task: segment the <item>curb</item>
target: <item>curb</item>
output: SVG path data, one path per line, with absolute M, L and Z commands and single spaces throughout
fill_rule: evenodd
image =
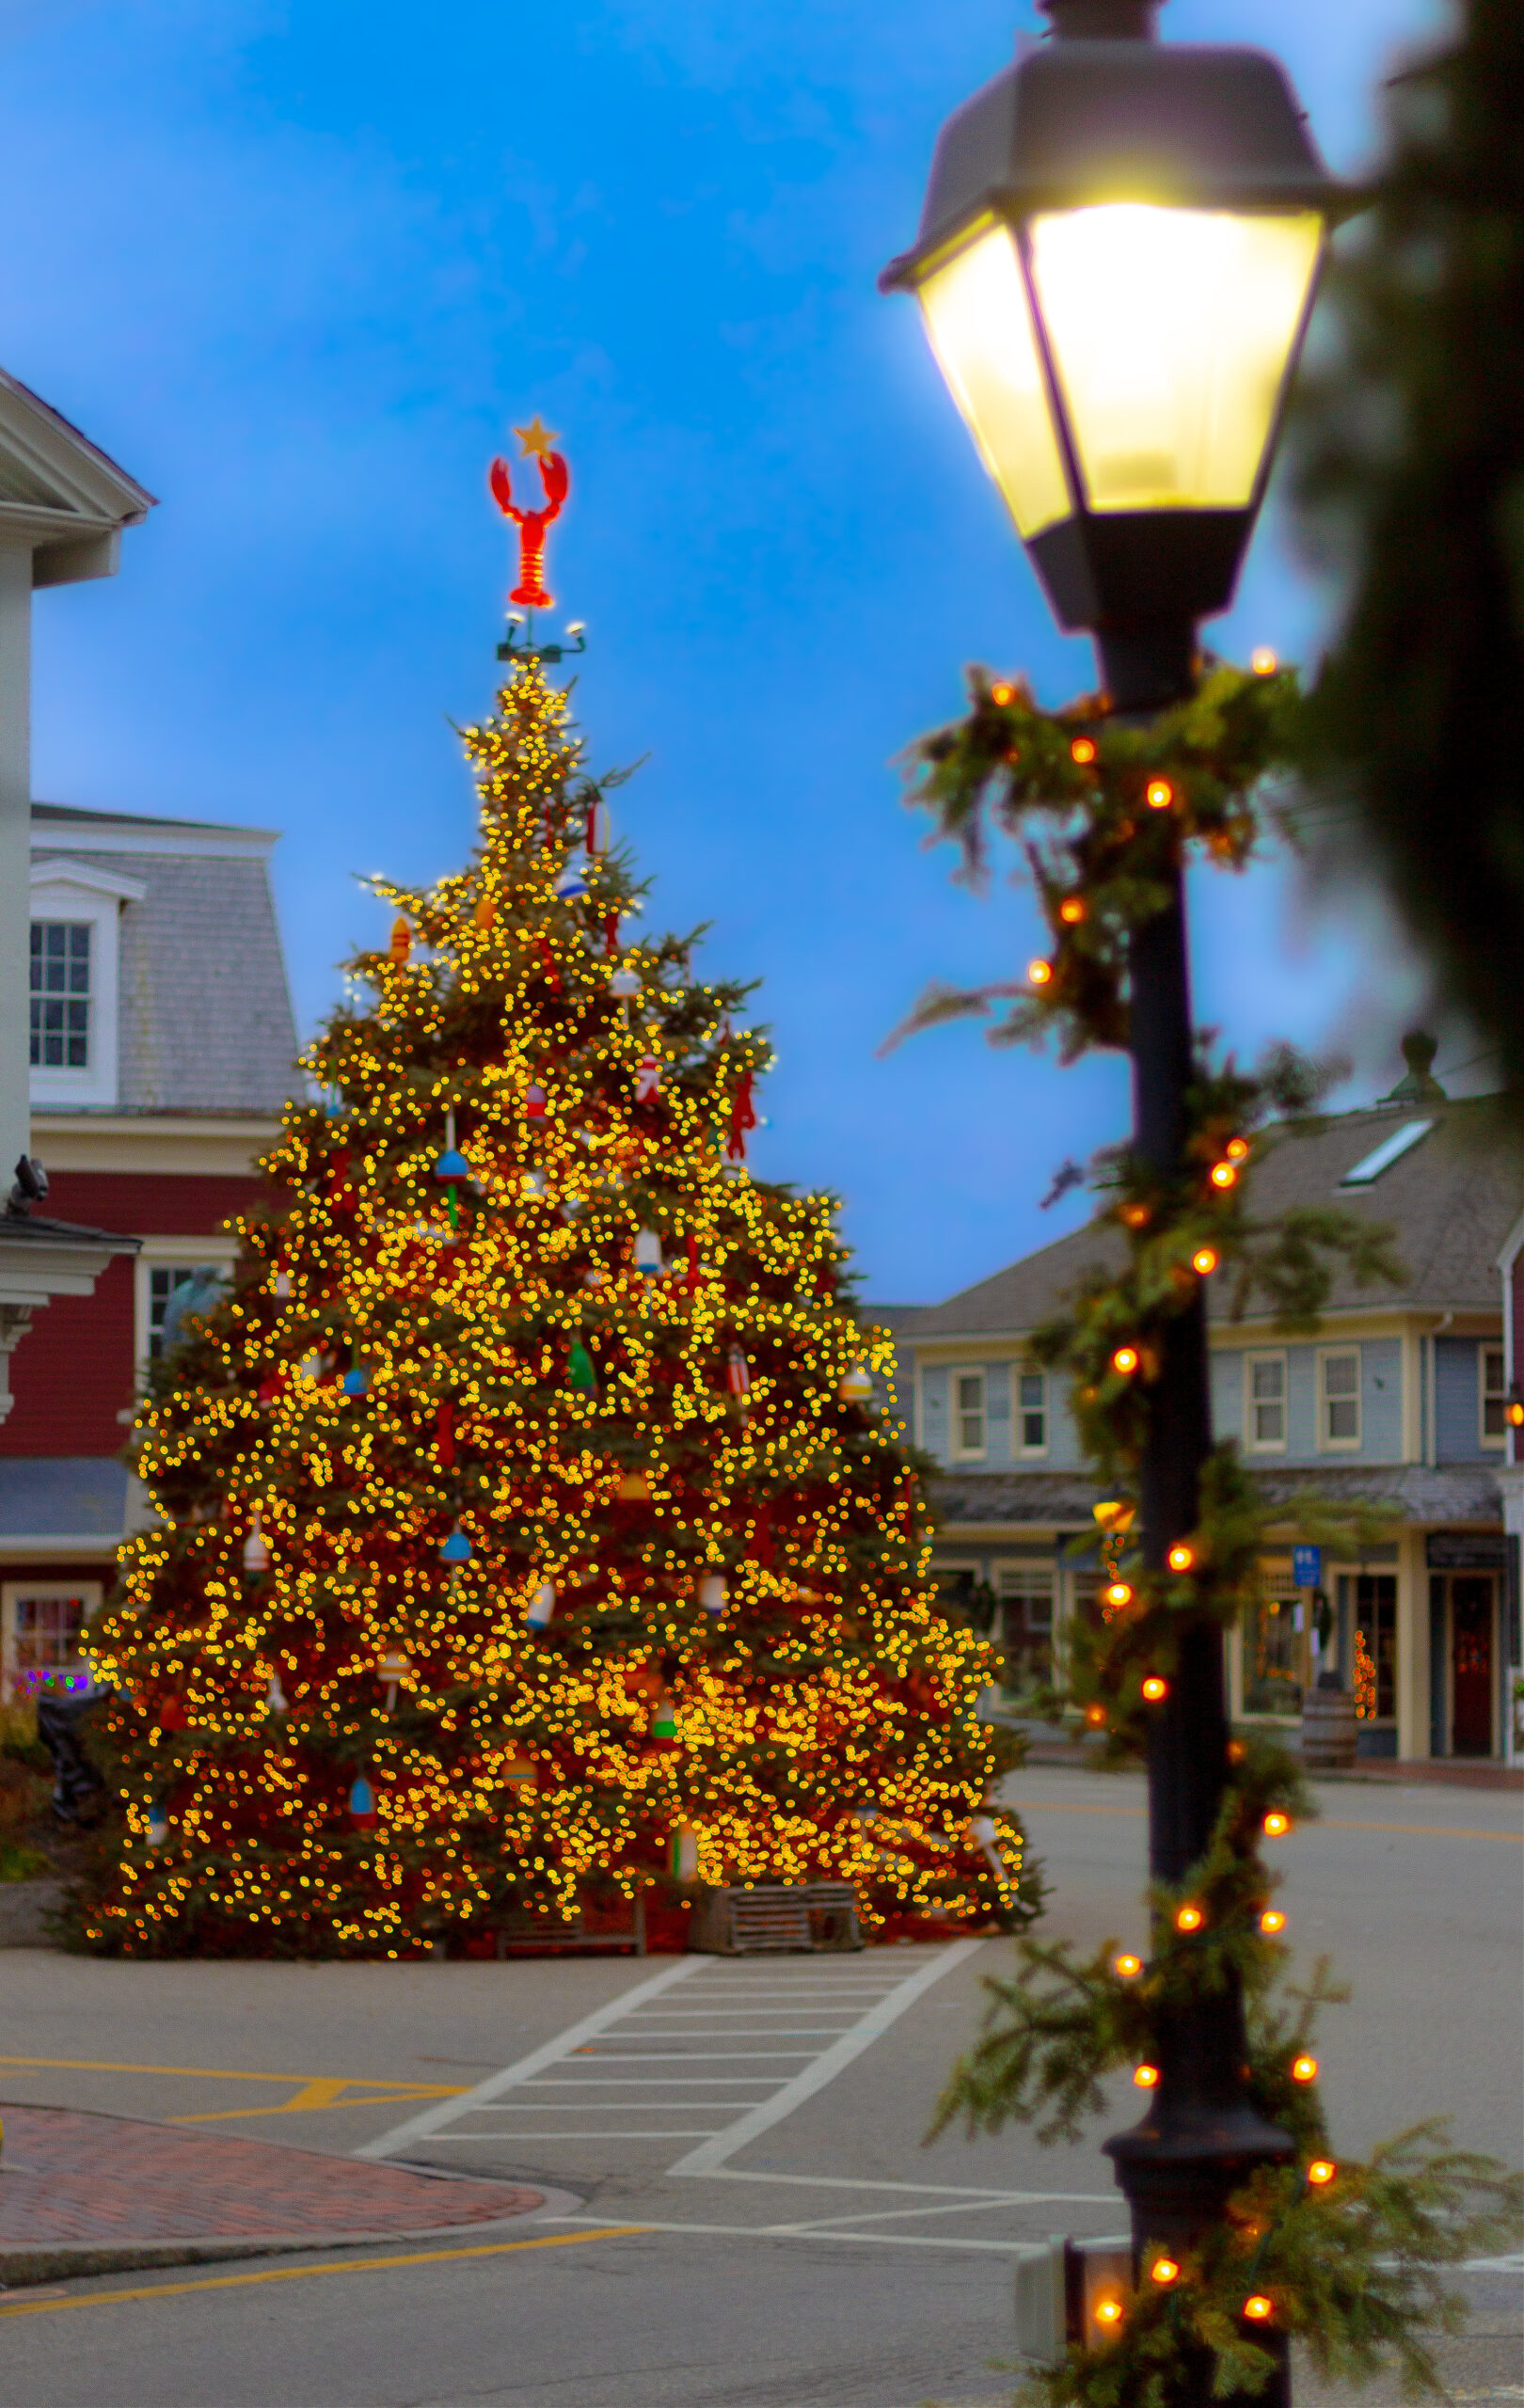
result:
M 0 2245 L 0 2290 L 135 2270 L 215 2263 L 270 2256 L 452 2240 L 467 2246 L 510 2239 L 538 2218 L 579 2210 L 584 2202 L 573 2194 L 546 2189 L 535 2207 L 514 2216 L 479 2222 L 382 2231 L 341 2231 L 219 2239 L 214 2235 L 137 2242 Z

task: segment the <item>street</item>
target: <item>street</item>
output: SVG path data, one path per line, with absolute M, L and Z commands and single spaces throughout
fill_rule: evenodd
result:
M 390 2408 L 503 2400 L 521 2408 L 579 2407 L 908 2408 L 925 2400 L 963 2408 L 1009 2397 L 1013 2249 L 1053 2231 L 1116 2233 L 1125 2225 L 1099 2141 L 1134 2113 L 1129 2090 L 1081 2148 L 1042 2149 L 1024 2131 L 971 2144 L 956 2131 L 922 2147 L 941 2083 L 979 2016 L 979 1980 L 1010 1959 L 999 1941 L 807 1957 L 528 1959 L 505 1964 L 119 1964 L 23 1950 L 0 1957 L 1 2097 L 533 2185 L 550 2195 L 518 2233 L 120 2273 L 12 2292 L 0 2306 L 6 2408 Z M 1299 1968 L 1327 1950 L 1355 1997 L 1326 2018 L 1320 2047 L 1336 2144 L 1355 2152 L 1429 2114 L 1449 2115 L 1456 2141 L 1518 2159 L 1519 1793 L 1348 1782 L 1322 1789 L 1326 1819 L 1278 1843 Z M 1054 1890 L 1043 1933 L 1137 1941 L 1144 1831 L 1142 1782 L 1033 1767 L 1010 1782 Z M 1523 2398 L 1517 2266 L 1470 2270 L 1471 2330 L 1438 2348 L 1452 2396 L 1475 2402 Z

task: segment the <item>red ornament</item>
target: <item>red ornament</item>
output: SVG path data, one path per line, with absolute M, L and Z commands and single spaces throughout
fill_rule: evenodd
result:
M 753 1101 L 754 1075 L 749 1069 L 741 1075 L 732 1105 L 727 1148 L 728 1158 L 738 1163 L 744 1160 L 746 1133 L 756 1128 L 757 1119 Z
M 545 1089 L 536 1083 L 532 1083 L 526 1090 L 524 1104 L 525 1117 L 532 1118 L 544 1118 L 546 1114 L 547 1098 Z
M 537 456 L 546 506 L 539 510 L 521 510 L 513 501 L 509 466 L 500 456 L 493 459 L 489 472 L 489 486 L 500 511 L 518 527 L 520 547 L 519 581 L 510 597 L 514 603 L 529 608 L 552 608 L 554 599 L 543 583 L 545 540 L 548 528 L 558 515 L 569 491 L 569 472 L 564 456 L 549 448 L 551 439 L 536 419 L 529 429 L 516 429 L 523 441 L 525 456 Z
M 438 1462 L 445 1468 L 453 1467 L 456 1458 L 452 1403 L 446 1399 L 438 1406 L 436 1418 L 436 1450 Z
M 635 1095 L 636 1103 L 654 1101 L 659 1096 L 660 1083 L 660 1067 L 654 1055 L 647 1054 L 641 1058 L 637 1067 Z
M 548 938 L 541 934 L 535 941 L 541 956 L 544 972 L 547 981 L 552 991 L 561 992 L 562 981 Z
M 686 1276 L 687 1291 L 691 1295 L 696 1292 L 700 1283 L 700 1271 L 698 1241 L 695 1235 L 690 1233 L 685 1240 L 688 1269 Z
M 726 1374 L 727 1384 L 730 1393 L 737 1397 L 744 1397 L 749 1391 L 751 1383 L 749 1368 L 744 1355 L 738 1347 L 731 1347 L 727 1360 Z

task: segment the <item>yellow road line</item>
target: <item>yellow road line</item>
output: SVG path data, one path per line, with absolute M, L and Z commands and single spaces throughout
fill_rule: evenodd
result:
M 321 2265 L 273 2269 L 254 2273 L 209 2277 L 187 2282 L 75 2295 L 66 2299 L 0 2305 L 0 2319 L 181 2295 L 194 2291 L 304 2279 L 328 2274 L 353 2274 L 560 2246 L 643 2233 L 650 2227 L 636 2225 L 415 2254 L 326 2262 Z
M 242 2120 L 295 2113 L 320 2112 L 333 2109 L 403 2102 L 441 2095 L 433 2088 L 400 2087 L 360 2092 L 347 2098 L 339 2095 L 351 2087 L 344 2081 L 314 2080 L 289 2100 L 274 2106 L 243 2110 L 201 2111 L 165 2118 L 168 2124 L 218 2120 Z
M 1509 1831 L 1450 1826 L 1433 1826 L 1379 1820 L 1367 1820 L 1319 1815 L 1317 1822 L 1327 1828 L 1503 1842 L 1524 1846 L 1524 1831 Z M 1017 1799 L 1009 1801 L 1019 1812 L 1040 1813 L 1049 1811 L 1100 1814 L 1143 1819 L 1146 1809 L 1069 1800 Z
M 337 2078 L 304 2076 L 292 2073 L 254 2072 L 241 2070 L 101 2061 L 63 2060 L 32 2056 L 0 2055 L 0 2065 L 22 2068 L 100 2070 L 217 2080 L 315 2085 Z M 337 2088 L 368 2086 L 390 2096 L 421 2097 L 459 2096 L 465 2086 L 408 2083 L 404 2089 L 396 2078 L 338 2078 Z

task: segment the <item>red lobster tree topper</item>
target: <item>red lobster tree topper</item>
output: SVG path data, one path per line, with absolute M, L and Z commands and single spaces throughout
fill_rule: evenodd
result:
M 554 599 L 542 581 L 547 529 L 559 515 L 569 490 L 569 473 L 565 460 L 553 447 L 556 438 L 536 415 L 528 427 L 513 429 L 522 443 L 524 456 L 537 458 L 546 504 L 542 509 L 525 510 L 514 504 L 509 466 L 500 456 L 492 459 L 488 483 L 500 510 L 519 529 L 519 582 L 509 596 L 514 603 L 530 608 L 552 608 Z

